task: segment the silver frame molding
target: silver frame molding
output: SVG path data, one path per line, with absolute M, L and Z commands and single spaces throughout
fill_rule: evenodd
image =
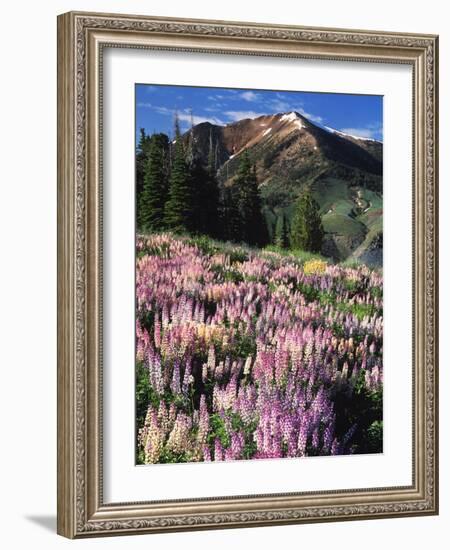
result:
M 438 36 L 246 23 L 71 12 L 58 16 L 58 511 L 57 532 L 70 538 L 95 536 L 222 528 L 438 514 L 438 509 L 438 240 L 437 116 L 438 112 Z M 413 116 L 414 136 L 412 196 L 413 208 L 413 346 L 413 485 L 406 487 L 243 496 L 156 502 L 124 503 L 104 504 L 102 493 L 102 117 L 102 52 L 104 47 L 125 47 L 213 53 L 410 64 L 413 69 Z

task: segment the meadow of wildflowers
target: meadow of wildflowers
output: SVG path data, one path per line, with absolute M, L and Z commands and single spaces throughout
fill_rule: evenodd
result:
M 315 259 L 303 263 L 293 255 L 280 255 L 273 251 L 254 250 L 201 238 L 177 237 L 167 233 L 137 237 L 136 296 L 136 336 L 137 464 L 176 462 L 212 461 L 315 456 L 382 452 L 382 341 L 383 333 L 381 272 L 362 266 L 330 265 Z

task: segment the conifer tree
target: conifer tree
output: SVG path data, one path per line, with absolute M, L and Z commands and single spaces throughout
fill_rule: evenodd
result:
M 195 232 L 209 235 L 213 237 L 218 237 L 218 222 L 219 194 L 217 180 L 215 176 L 206 169 L 199 158 L 195 158 L 190 166 L 191 189 L 192 195 L 191 207 L 192 211 L 190 229 Z
M 237 176 L 233 186 L 235 186 L 238 194 L 237 203 L 239 214 L 241 218 L 241 240 L 251 245 L 261 245 L 267 242 L 267 229 L 261 208 L 261 200 L 259 192 L 255 166 L 251 164 L 248 152 L 244 151 L 241 157 Z
M 223 186 L 220 196 L 219 209 L 219 220 L 218 237 L 226 241 L 240 242 L 242 239 L 242 219 L 239 212 L 238 205 L 238 189 L 236 185 L 229 186 Z
M 317 253 L 321 251 L 324 233 L 319 210 L 319 205 L 314 199 L 309 188 L 306 188 L 302 193 L 296 203 L 291 226 L 291 245 L 294 248 Z
M 277 218 L 275 230 L 275 245 L 280 248 L 285 248 L 283 249 L 289 248 L 289 229 L 286 215 L 283 211 Z
M 157 231 L 164 227 L 164 209 L 167 198 L 167 168 L 165 159 L 168 146 L 168 137 L 164 134 L 154 134 L 149 138 L 148 151 L 148 157 L 144 165 L 143 188 L 138 200 L 138 225 L 142 231 L 146 232 Z
M 208 162 L 207 166 L 208 172 L 211 176 L 215 176 L 217 167 L 216 166 L 215 152 L 215 148 L 213 144 L 212 129 L 210 129 L 209 140 L 208 161 Z
M 208 234 L 214 237 L 219 237 L 219 208 L 220 196 L 217 175 L 217 150 L 218 142 L 213 146 L 212 134 L 210 130 L 210 142 L 207 168 L 201 191 L 201 202 L 203 214 L 203 218 L 205 219 L 205 229 Z
M 146 134 L 144 128 L 140 128 L 140 135 L 136 150 L 136 194 L 138 197 L 142 193 L 143 187 L 145 165 L 148 158 L 150 141 L 150 136 Z
M 192 217 L 191 213 L 192 203 L 191 180 L 185 157 L 185 152 L 180 132 L 178 118 L 176 115 L 175 122 L 175 140 L 174 149 L 172 153 L 172 161 L 171 172 L 169 180 L 169 194 L 168 199 L 165 205 L 165 211 L 164 215 L 166 227 L 176 232 L 182 232 L 190 230 Z

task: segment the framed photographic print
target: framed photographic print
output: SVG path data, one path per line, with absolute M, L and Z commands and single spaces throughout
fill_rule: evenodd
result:
M 71 12 L 58 17 L 58 533 L 70 538 L 137 533 L 436 514 L 438 510 L 437 383 L 437 36 Z

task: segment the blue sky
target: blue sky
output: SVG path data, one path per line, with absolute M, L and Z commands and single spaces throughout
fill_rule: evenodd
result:
M 265 114 L 272 114 L 282 112 L 297 111 L 319 126 L 326 126 L 352 135 L 382 140 L 382 96 L 324 93 L 274 91 L 258 90 L 136 84 L 136 129 L 138 134 L 140 128 L 145 128 L 147 133 L 162 132 L 172 136 L 174 113 L 178 113 L 182 132 L 186 131 L 191 126 L 191 110 L 194 124 L 206 121 L 216 124 L 223 125 L 245 118 L 252 118 Z

